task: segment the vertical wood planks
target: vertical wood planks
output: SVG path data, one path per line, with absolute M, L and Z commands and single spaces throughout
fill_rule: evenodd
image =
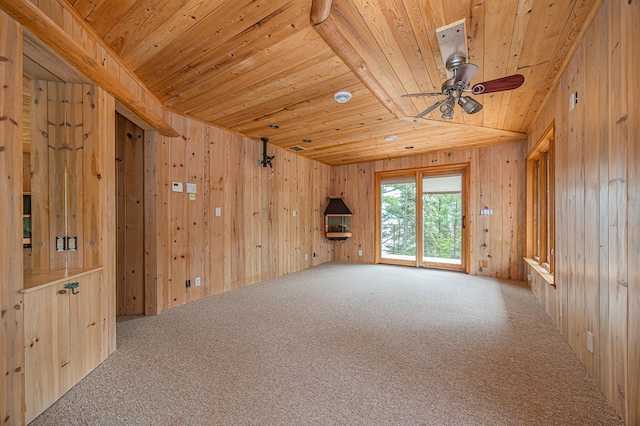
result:
M 635 424 L 640 423 L 640 375 L 636 373 L 640 370 L 640 327 L 636 327 L 640 322 L 640 167 L 640 113 L 637 100 L 640 95 L 640 80 L 634 76 L 640 66 L 640 44 L 636 41 L 640 40 L 640 29 L 637 24 L 637 18 L 640 14 L 640 2 L 632 1 L 623 6 L 623 15 L 626 19 L 626 28 L 628 40 L 626 58 L 622 65 L 626 62 L 628 80 L 626 86 L 628 93 L 627 127 L 628 137 L 627 163 L 628 201 L 627 233 L 629 237 L 627 250 L 628 280 L 629 285 L 628 294 L 628 343 L 627 424 Z
M 475 274 L 503 278 L 522 279 L 524 271 L 522 261 L 524 242 L 519 236 L 524 208 L 524 144 L 517 143 L 489 147 L 438 153 L 367 163 L 360 163 L 332 168 L 332 196 L 342 196 L 353 211 L 352 224 L 354 236 L 345 242 L 335 242 L 334 260 L 354 262 L 374 263 L 376 250 L 374 233 L 375 209 L 374 177 L 376 172 L 465 163 L 470 162 L 470 179 L 472 186 L 469 191 L 468 222 L 470 228 L 470 271 Z M 494 216 L 476 216 L 477 212 L 486 207 L 494 209 Z M 358 250 L 363 250 L 363 257 L 358 256 Z
M 31 117 L 32 132 L 31 139 L 31 172 L 32 206 L 32 264 L 34 270 L 49 270 L 49 253 L 54 248 L 50 242 L 49 211 L 49 154 L 48 117 L 47 113 L 48 105 L 48 87 L 47 82 L 32 80 Z
M 640 419 L 639 407 L 640 383 L 637 373 L 640 363 L 638 331 L 639 290 L 637 285 L 638 243 L 637 235 L 638 211 L 638 110 L 633 101 L 639 94 L 638 82 L 631 78 L 637 66 L 638 46 L 634 42 L 639 30 L 630 22 L 638 15 L 640 6 L 637 1 L 619 2 L 609 0 L 604 2 L 557 86 L 533 126 L 529 138 L 530 146 L 553 120 L 556 124 L 556 277 L 558 300 L 564 304 L 564 316 L 559 318 L 547 302 L 546 308 L 604 394 L 627 424 L 636 424 Z M 594 354 L 587 351 L 585 334 L 588 330 L 594 334 Z M 579 102 L 573 111 L 569 111 L 568 102 L 571 92 L 578 92 Z
M 606 342 L 608 355 L 608 374 L 610 381 L 604 391 L 618 413 L 626 414 L 626 401 L 627 389 L 626 385 L 627 365 L 628 276 L 627 269 L 627 149 L 629 145 L 627 125 L 628 109 L 628 93 L 626 89 L 628 85 L 626 61 L 628 38 L 625 34 L 627 21 L 624 16 L 625 10 L 622 2 L 610 1 L 609 50 L 610 78 L 608 82 L 609 88 L 617 95 L 609 97 L 609 117 L 611 121 L 609 139 L 609 286 L 609 328 Z
M 0 348 L 0 420 L 5 424 L 23 424 L 24 418 L 23 364 L 24 337 L 23 324 L 24 320 L 22 298 L 18 291 L 22 287 L 23 277 L 23 266 L 21 256 L 22 226 L 22 129 L 22 27 L 0 10 L 0 144 L 1 148 L 0 153 L 0 192 L 3 198 L 0 208 L 0 221 L 3 225 L 3 242 L 0 246 L 0 255 L 3 260 L 0 264 Z
M 117 297 L 118 303 L 117 310 L 119 315 L 132 315 L 144 313 L 144 282 L 145 276 L 144 261 L 145 257 L 144 238 L 145 233 L 144 210 L 144 134 L 143 130 L 124 117 L 118 114 L 116 121 L 116 140 L 117 194 L 118 198 L 117 217 L 118 236 L 117 241 Z

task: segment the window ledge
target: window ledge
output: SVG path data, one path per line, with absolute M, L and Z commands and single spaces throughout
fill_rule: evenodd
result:
M 556 286 L 553 274 L 550 273 L 538 263 L 533 259 L 528 258 L 524 258 L 524 261 L 528 263 L 535 272 L 550 285 L 555 288 Z

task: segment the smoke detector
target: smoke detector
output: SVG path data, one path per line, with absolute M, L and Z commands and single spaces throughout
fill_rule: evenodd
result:
M 350 92 L 344 91 L 339 91 L 334 94 L 334 98 L 337 103 L 343 104 L 347 102 L 352 98 L 352 94 Z

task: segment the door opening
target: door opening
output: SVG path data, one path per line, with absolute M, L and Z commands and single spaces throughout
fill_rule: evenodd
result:
M 467 271 L 468 247 L 468 231 L 466 221 L 466 216 L 468 185 L 468 164 L 457 165 L 377 173 L 376 178 L 377 195 L 376 204 L 376 228 L 377 262 L 413 266 L 422 266 Z

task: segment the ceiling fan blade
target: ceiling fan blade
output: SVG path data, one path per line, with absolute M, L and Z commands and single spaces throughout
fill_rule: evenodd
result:
M 524 81 L 524 76 L 520 74 L 517 74 L 509 76 L 476 84 L 472 88 L 472 93 L 476 95 L 516 89 L 522 85 Z
M 438 102 L 433 105 L 416 116 L 414 117 L 417 119 L 421 118 L 425 116 L 434 110 L 446 101 L 446 99 Z
M 405 94 L 400 97 L 414 97 L 433 96 L 437 96 L 444 95 L 443 93 L 439 92 L 432 92 L 428 93 L 423 93 Z
M 466 63 L 459 66 L 455 76 L 454 84 L 461 82 L 463 83 L 463 87 L 467 87 L 473 77 L 474 77 L 478 70 L 478 66 L 474 64 L 470 63 Z

